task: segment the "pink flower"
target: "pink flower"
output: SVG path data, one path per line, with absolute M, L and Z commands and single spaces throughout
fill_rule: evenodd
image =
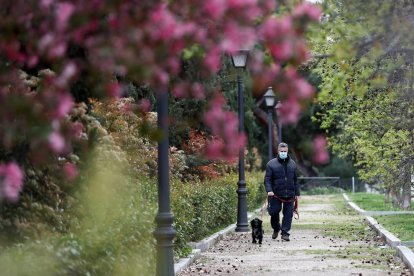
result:
M 122 90 L 122 86 L 118 83 L 111 83 L 107 85 L 106 90 L 109 97 L 115 97 L 117 98 L 121 96 Z
M 48 140 L 50 148 L 56 153 L 62 153 L 65 148 L 65 141 L 62 135 L 59 133 L 55 131 L 50 134 L 49 135 Z
M 288 41 L 282 41 L 284 42 L 276 43 L 269 45 L 270 51 L 272 55 L 276 60 L 281 61 L 288 60 L 292 55 L 293 54 L 292 47 L 291 43 Z
M 155 73 L 155 80 L 161 87 L 167 85 L 167 82 L 168 84 L 170 77 L 169 79 L 169 74 L 165 71 L 159 68 L 158 68 Z
M 6 55 L 9 59 L 17 62 L 20 63 L 24 62 L 24 61 L 26 58 L 24 54 L 20 52 L 20 43 L 17 41 L 11 41 L 13 42 L 8 42 L 0 44 L 0 49 L 2 52 L 4 51 Z
M 230 137 L 236 132 L 237 134 L 238 130 L 238 119 L 236 114 L 232 112 L 226 112 L 224 113 L 225 119 L 224 118 L 225 126 L 223 133 L 225 138 Z
M 72 110 L 74 103 L 71 95 L 67 93 L 65 93 L 60 95 L 59 96 L 58 101 L 58 105 L 56 110 L 55 113 L 56 118 L 59 119 L 64 117 L 68 115 L 68 113 Z
M 205 95 L 204 94 L 204 90 L 203 86 L 199 83 L 190 83 L 182 82 L 184 83 L 179 83 L 175 85 L 172 89 L 172 93 L 175 97 L 180 98 L 188 97 L 192 97 L 196 99 L 203 99 Z
M 144 113 L 149 111 L 151 106 L 150 101 L 147 99 L 141 99 L 138 105 L 139 108 L 141 112 L 145 112 Z
M 294 68 L 290 67 L 284 70 L 284 82 L 278 83 L 277 86 L 277 91 L 284 94 L 289 94 L 289 96 L 291 101 L 298 101 L 298 100 L 312 97 L 314 94 L 314 87 L 308 83 L 305 79 L 300 76 Z
M 274 11 L 276 7 L 276 1 L 272 0 L 264 0 L 262 1 L 262 5 L 264 9 L 264 10 L 269 11 Z
M 129 103 L 125 103 L 122 108 L 122 112 L 128 115 L 132 115 L 135 109 L 136 105 Z
M 180 24 L 178 28 L 176 30 L 176 35 L 177 37 L 190 36 L 190 35 L 192 36 L 196 34 L 201 31 L 196 23 L 192 21 L 188 22 L 180 22 Z M 185 46 L 184 44 L 183 46 Z
M 29 68 L 32 68 L 38 64 L 39 60 L 38 56 L 36 55 L 33 55 L 29 56 L 27 60 L 27 64 Z
M 275 109 L 277 106 L 277 113 L 281 123 L 284 124 L 295 123 L 298 121 L 300 113 L 300 106 L 298 101 L 293 94 L 290 94 L 290 97 L 282 103 L 281 104 L 276 106 Z
M 174 16 L 168 9 L 166 4 L 161 4 L 156 8 L 154 9 L 150 15 L 149 25 L 151 28 L 150 34 L 154 40 L 161 40 L 166 41 L 170 40 L 175 37 L 178 25 Z
M 120 26 L 120 22 L 118 16 L 114 13 L 110 13 L 107 18 L 109 26 L 113 29 L 116 29 Z
M 41 4 L 43 8 L 47 8 L 46 9 L 50 7 L 50 5 L 55 1 L 53 0 L 41 0 Z
M 306 61 L 310 58 L 310 53 L 308 49 L 304 40 L 297 40 L 294 46 L 295 56 L 298 63 L 302 63 Z
M 263 40 L 264 39 L 269 40 L 274 38 L 277 34 L 275 31 L 278 26 L 279 22 L 278 21 L 275 17 L 269 17 L 260 27 L 260 32 L 259 32 Z
M 74 78 L 77 72 L 77 67 L 73 62 L 69 62 L 64 68 L 57 81 L 59 85 L 63 87 L 64 86 L 73 78 Z
M 293 23 L 291 18 L 286 16 L 280 18 L 270 17 L 260 26 L 259 33 L 262 39 L 269 40 L 277 42 L 285 39 L 293 34 Z
M 320 8 L 313 4 L 312 4 L 305 1 L 303 2 L 297 6 L 295 8 L 293 12 L 293 17 L 299 18 L 304 17 L 310 20 L 316 21 L 320 20 L 321 15 L 322 13 L 320 9 Z
M 204 99 L 205 97 L 204 90 L 203 86 L 199 83 L 195 83 L 193 84 L 192 85 L 192 96 L 196 99 Z
M 275 31 L 279 37 L 283 39 L 284 36 L 289 34 L 292 33 L 293 29 L 293 23 L 291 18 L 287 16 L 285 16 L 277 19 L 277 23 Z
M 206 153 L 206 157 L 212 160 L 218 159 L 221 157 L 225 147 L 223 141 L 216 139 L 212 141 L 207 145 Z
M 77 168 L 76 167 L 73 163 L 67 162 L 64 164 L 63 171 L 68 181 L 72 181 L 75 180 L 78 174 Z
M 296 89 L 296 93 L 299 97 L 304 98 L 310 98 L 314 93 L 314 87 L 307 82 L 306 80 L 302 79 L 296 79 L 294 85 L 295 83 Z
M 227 1 L 225 0 L 211 0 L 207 1 L 204 1 L 203 8 L 205 12 L 206 12 L 208 16 L 215 20 L 217 20 L 221 19 L 227 8 Z
M 2 181 L 2 185 L 1 189 L 4 197 L 8 200 L 13 202 L 17 201 L 21 189 L 22 191 L 24 174 L 20 168 L 16 163 L 13 162 L 5 165 L 0 165 L 0 180 Z
M 208 52 L 207 53 L 203 61 L 209 71 L 213 72 L 217 72 L 220 68 L 221 66 L 221 54 L 220 49 L 219 49 L 215 47 Z
M 63 3 L 59 3 L 56 10 L 56 23 L 57 27 L 59 30 L 63 30 L 66 28 L 68 21 L 70 18 L 72 14 L 75 9 L 75 6 L 72 4 L 68 2 L 61 2 Z
M 41 52 L 48 48 L 54 42 L 55 38 L 54 34 L 50 33 L 47 33 L 41 37 L 38 41 L 38 47 Z
M 319 135 L 314 138 L 313 143 L 313 162 L 317 164 L 325 164 L 330 161 L 328 160 L 330 159 L 328 150 L 327 149 L 327 144 L 326 139 L 324 135 Z
M 243 9 L 247 11 L 247 13 L 242 15 L 247 16 L 251 15 L 249 14 L 256 16 L 259 11 L 257 8 L 257 0 L 227 0 L 227 2 L 229 9 L 231 9 L 237 12 L 238 11 L 243 10 Z
M 181 83 L 179 84 L 178 84 L 173 87 L 171 92 L 174 97 L 180 98 L 184 98 L 186 96 L 187 92 L 187 88 L 185 84 Z
M 226 153 L 224 157 L 227 161 L 233 162 L 238 156 L 239 150 L 243 148 L 245 145 L 247 141 L 247 137 L 244 133 L 242 134 L 241 134 L 236 137 L 232 138 L 231 142 L 227 141 L 226 148 Z
M 58 43 L 53 45 L 48 51 L 48 57 L 52 59 L 56 58 L 60 58 L 63 57 L 66 52 L 67 46 L 65 42 L 58 42 Z
M 174 57 L 170 57 L 167 62 L 168 68 L 173 74 L 177 74 L 180 70 L 181 63 L 180 62 L 178 58 Z
M 78 122 L 74 122 L 71 126 L 72 133 L 73 137 L 78 138 L 80 138 L 81 137 L 84 130 L 84 125 L 82 123 Z
M 218 133 L 219 131 L 219 123 L 223 121 L 224 121 L 225 115 L 225 114 L 222 109 L 223 105 L 224 105 L 225 101 L 224 97 L 221 95 L 217 95 L 211 100 L 210 105 L 210 111 L 209 109 L 207 113 L 205 113 L 204 118 L 205 123 L 211 128 L 212 128 L 213 133 Z
M 220 45 L 221 49 L 225 52 L 230 53 L 234 52 L 240 49 L 251 49 L 254 42 L 256 35 L 256 29 L 249 27 L 242 27 L 238 25 L 233 22 L 229 22 L 225 27 L 222 41 Z
M 207 148 L 207 156 L 211 159 L 225 159 L 229 161 L 233 161 L 237 155 L 238 151 L 245 145 L 246 139 L 245 135 L 238 132 L 238 120 L 236 115 L 232 112 L 224 110 L 225 101 L 222 95 L 216 95 L 210 103 L 210 110 L 204 115 L 204 121 L 211 130 L 214 137 L 216 137 Z

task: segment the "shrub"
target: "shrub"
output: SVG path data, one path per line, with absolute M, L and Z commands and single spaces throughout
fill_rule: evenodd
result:
M 3 248 L 0 257 L 0 266 L 5 269 L 7 275 L 115 275 L 121 274 L 144 275 L 154 275 L 155 269 L 155 241 L 152 234 L 154 228 L 155 204 L 143 196 L 142 187 L 154 185 L 143 179 L 133 179 L 118 168 L 120 164 L 126 165 L 122 160 L 122 154 L 111 148 L 98 147 L 100 157 L 93 160 L 99 160 L 85 172 L 85 180 L 82 184 L 82 189 L 77 196 L 79 200 L 76 209 L 72 211 L 73 216 L 67 233 L 45 237 L 37 240 L 14 245 L 13 247 Z M 103 156 L 105 160 L 113 160 L 110 164 L 101 162 Z M 112 155 L 113 159 L 106 159 Z M 136 185 L 138 180 L 141 185 Z
M 156 122 L 157 118 L 156 113 L 150 112 L 143 114 L 139 112 L 131 112 L 136 109 L 133 98 L 124 98 L 117 100 L 109 100 L 104 102 L 92 101 L 93 105 L 93 113 L 112 136 L 115 142 L 125 153 L 131 168 L 131 173 L 142 175 L 149 177 L 156 177 L 157 173 L 157 162 L 158 150 L 156 141 L 153 140 L 160 135 L 156 129 Z M 187 169 L 183 152 L 174 147 L 170 147 L 170 154 L 169 158 L 170 168 L 170 176 L 173 178 L 182 178 L 184 170 Z
M 177 181 L 172 182 L 172 207 L 175 218 L 174 223 L 177 233 L 177 237 L 175 241 L 176 251 L 177 255 L 181 255 L 181 251 L 186 248 L 187 242 L 192 241 L 198 241 L 221 228 L 229 225 L 235 223 L 237 215 L 237 187 L 238 175 L 233 173 L 217 179 L 203 182 L 197 181 L 193 183 L 185 183 Z M 265 201 L 265 193 L 262 176 L 262 173 L 255 172 L 246 174 L 246 182 L 248 190 L 247 201 L 249 211 L 253 210 Z

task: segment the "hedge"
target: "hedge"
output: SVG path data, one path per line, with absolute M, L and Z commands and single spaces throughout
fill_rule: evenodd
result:
M 173 213 L 175 217 L 175 221 L 174 225 L 177 232 L 177 237 L 175 241 L 175 251 L 181 257 L 185 252 L 186 244 L 190 241 L 198 241 L 219 229 L 236 222 L 237 212 L 237 188 L 238 174 L 231 174 L 223 178 L 201 182 L 189 183 L 177 182 L 172 182 L 172 193 L 171 191 Z M 263 176 L 260 172 L 246 173 L 246 181 L 248 192 L 247 199 L 248 209 L 252 210 L 260 206 L 265 200 L 265 192 L 263 182 Z
M 83 196 L 79 196 L 81 213 L 77 212 L 70 222 L 71 226 L 67 233 L 48 234 L 40 238 L 1 248 L 0 267 L 7 268 L 5 272 L 11 275 L 65 275 L 72 274 L 95 275 L 122 275 L 126 274 L 153 275 L 155 271 L 156 242 L 153 236 L 153 232 L 156 226 L 154 221 L 157 203 L 156 179 L 138 178 L 122 175 L 113 175 L 103 169 L 98 175 L 91 177 L 85 185 Z M 237 173 L 219 179 L 200 182 L 186 183 L 171 179 L 171 201 L 174 218 L 174 226 L 177 232 L 174 251 L 176 257 L 181 257 L 188 252 L 187 242 L 200 240 L 217 230 L 235 222 L 237 213 Z M 264 199 L 263 175 L 259 172 L 245 174 L 248 190 L 248 209 L 252 210 L 260 206 Z

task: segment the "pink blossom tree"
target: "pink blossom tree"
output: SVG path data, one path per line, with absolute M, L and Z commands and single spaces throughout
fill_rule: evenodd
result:
M 86 71 L 94 73 L 90 76 L 95 95 L 117 97 L 121 95 L 124 84 L 113 76 L 121 76 L 138 83 L 145 83 L 160 93 L 171 91 L 175 96 L 203 98 L 205 90 L 199 82 L 177 82 L 175 76 L 179 75 L 184 51 L 192 51 L 203 58 L 203 65 L 199 68 L 201 76 L 209 76 L 216 73 L 221 67 L 221 57 L 243 48 L 253 49 L 255 45 L 264 45 L 263 51 L 253 50 L 250 67 L 252 77 L 260 77 L 265 87 L 272 84 L 290 102 L 282 112 L 282 121 L 293 122 L 298 119 L 302 99 L 313 96 L 313 88 L 297 74 L 296 67 L 309 58 L 304 33 L 307 24 L 320 18 L 320 9 L 306 2 L 298 4 L 288 15 L 274 16 L 277 5 L 275 0 L 221 0 L 199 1 L 184 0 L 164 1 L 143 1 L 139 0 L 113 1 L 18 0 L 12 1 L 0 0 L 1 10 L 0 31 L 0 148 L 5 150 L 6 161 L 0 168 L 0 196 L 16 200 L 24 179 L 21 167 L 28 162 L 36 165 L 54 161 L 70 152 L 72 143 L 83 131 L 78 122 L 71 122 L 66 119 L 74 105 L 71 89 L 75 81 Z M 245 138 L 239 136 L 237 129 L 237 117 L 222 108 L 225 103 L 218 95 L 211 102 L 205 121 L 219 139 L 213 140 L 209 152 L 210 156 L 231 159 L 245 142 Z M 43 75 L 35 89 L 23 72 L 35 74 L 43 69 L 51 69 L 49 73 Z M 71 180 L 76 176 L 76 169 L 71 163 L 65 163 L 62 169 Z M 25 147 L 25 157 L 16 158 L 16 151 L 22 148 L 22 143 Z M 84 54 L 82 58 L 73 54 L 70 49 L 80 49 Z M 148 104 L 142 101 L 141 108 L 145 109 Z M 231 127 L 223 127 L 224 122 Z

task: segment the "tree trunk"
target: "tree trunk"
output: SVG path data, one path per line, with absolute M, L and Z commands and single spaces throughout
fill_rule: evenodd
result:
M 404 175 L 403 189 L 402 202 L 402 208 L 405 210 L 410 210 L 411 208 L 411 182 L 409 170 L 405 170 Z
M 391 188 L 392 205 L 395 209 L 396 208 L 400 207 L 398 205 L 398 200 L 397 189 L 394 187 Z
M 389 203 L 390 201 L 390 188 L 386 188 L 385 190 L 384 201 L 385 205 Z
M 400 185 L 397 189 L 396 187 L 397 203 L 397 207 L 402 208 L 402 203 L 403 202 L 402 198 L 403 200 L 402 189 Z

